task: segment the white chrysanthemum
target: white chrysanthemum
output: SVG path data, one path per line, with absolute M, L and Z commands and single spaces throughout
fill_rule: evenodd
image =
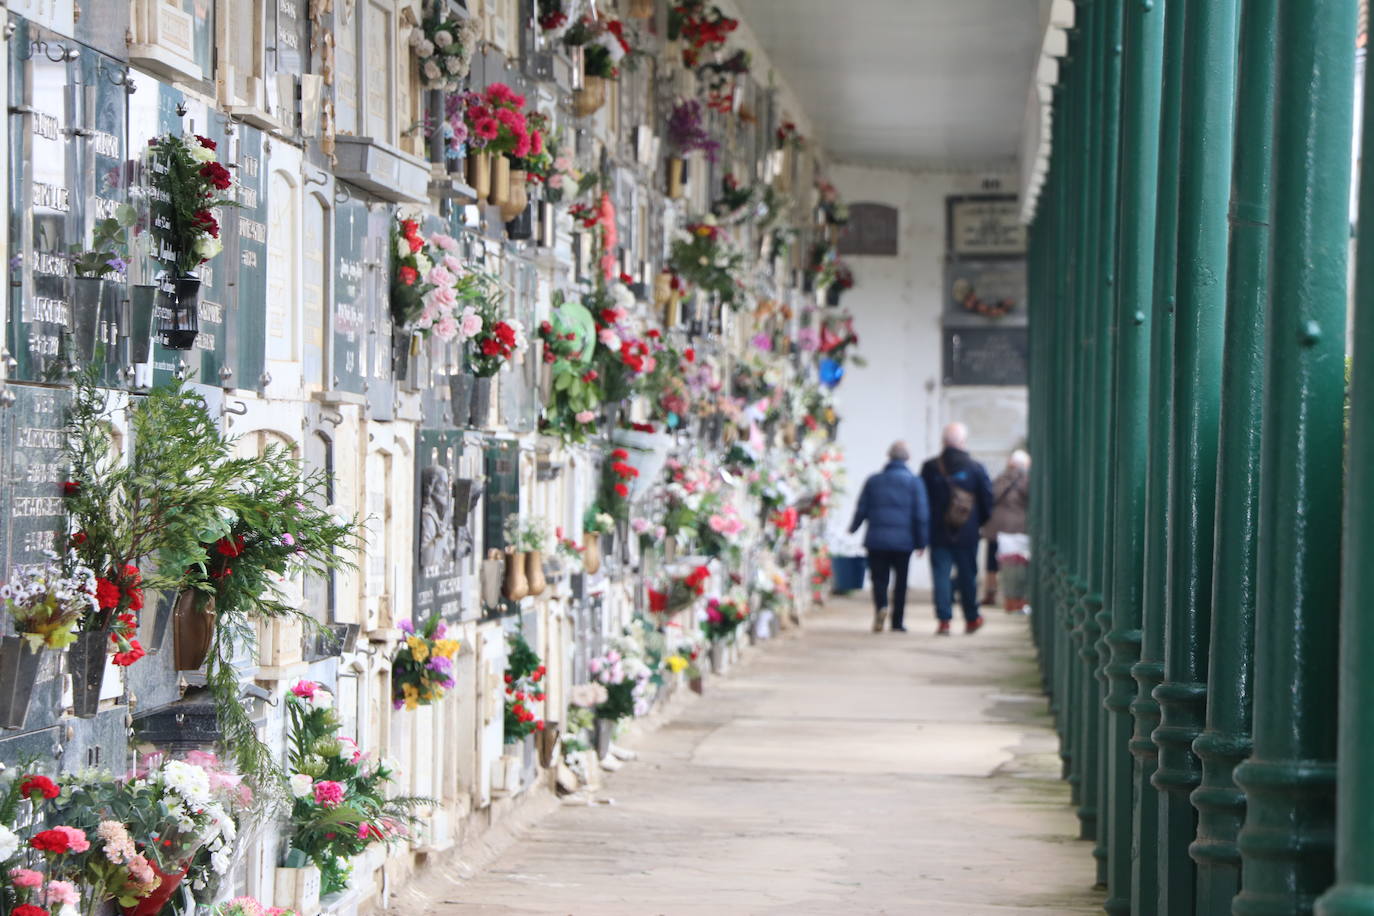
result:
M 408 44 L 413 48 L 419 45 L 425 38 L 424 30 L 421 27 L 417 26 L 412 28 L 408 37 Z
M 291 776 L 289 780 L 291 794 L 297 798 L 304 798 L 310 796 L 313 791 L 313 779 L 309 774 L 297 773 Z
M 218 255 L 221 251 L 223 247 L 220 240 L 207 235 L 198 240 L 196 244 L 196 254 L 200 256 L 203 260 L 208 260 Z
M 163 765 L 161 774 L 164 785 L 176 793 L 192 805 L 200 807 L 210 803 L 210 783 L 209 776 L 203 768 L 181 761 L 171 760 Z
M 440 30 L 435 33 L 434 42 L 435 46 L 441 49 L 447 48 L 453 44 L 454 38 L 450 32 L 446 30 Z
M 210 854 L 210 863 L 211 867 L 216 874 L 223 875 L 229 871 L 231 863 L 231 859 L 229 855 L 221 850 Z
M 426 39 L 422 39 L 415 47 L 415 54 L 422 59 L 431 57 L 433 55 L 435 48 L 433 43 Z
M 432 60 L 427 60 L 422 67 L 422 72 L 425 78 L 429 80 L 436 80 L 443 74 L 436 62 Z
M 0 861 L 7 860 L 17 852 L 19 844 L 19 839 L 10 829 L 2 824 L 0 824 Z
M 396 253 L 403 258 L 410 255 L 410 247 L 406 239 L 398 237 L 396 241 Z
M 450 74 L 457 74 L 461 71 L 462 64 L 461 60 L 456 56 L 448 56 L 444 62 L 445 71 Z

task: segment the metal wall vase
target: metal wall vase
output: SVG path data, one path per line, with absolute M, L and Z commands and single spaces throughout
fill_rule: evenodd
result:
M 19 636 L 0 636 L 0 728 L 23 728 L 37 680 L 41 654 L 30 650 L 26 639 Z
M 203 667 L 212 644 L 215 630 L 215 599 L 190 589 L 178 593 L 173 612 L 173 648 L 175 668 L 179 671 L 196 671 Z
M 165 273 L 161 276 L 158 290 L 156 311 L 158 332 L 163 346 L 169 349 L 183 351 L 193 349 L 198 335 L 198 309 L 201 286 L 201 278 L 193 272 L 179 272 L 174 275 Z
M 92 718 L 96 715 L 103 686 L 110 635 L 108 630 L 79 633 L 67 653 L 67 662 L 72 684 L 73 713 L 80 718 Z
M 68 357 L 73 364 L 80 366 L 88 365 L 94 358 L 100 335 L 101 314 L 105 281 L 98 277 L 74 277 L 72 281 L 71 322 Z

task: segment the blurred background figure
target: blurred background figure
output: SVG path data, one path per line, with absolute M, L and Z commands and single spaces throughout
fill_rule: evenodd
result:
M 981 530 L 986 542 L 986 591 L 981 603 L 986 606 L 993 606 L 998 602 L 999 573 L 1007 612 L 1023 609 L 1027 562 L 1029 558 L 1029 539 L 1027 533 L 1027 515 L 1029 503 L 1029 477 L 1030 457 L 1026 451 L 1017 448 L 1011 455 L 1006 467 L 992 483 L 993 509 L 990 517 Z M 1004 568 L 1004 556 L 1015 569 Z

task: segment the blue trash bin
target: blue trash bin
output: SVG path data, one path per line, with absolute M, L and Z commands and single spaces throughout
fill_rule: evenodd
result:
M 840 594 L 863 589 L 866 569 L 866 556 L 861 556 L 832 557 L 834 573 L 834 593 Z

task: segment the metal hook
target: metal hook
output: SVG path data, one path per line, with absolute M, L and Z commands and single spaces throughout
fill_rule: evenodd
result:
M 226 402 L 222 407 L 222 413 L 227 414 L 233 414 L 239 416 L 247 415 L 248 409 L 246 403 L 241 400 L 232 403 L 236 406 L 231 406 Z
M 330 414 L 322 414 L 321 419 L 326 422 L 330 423 L 335 428 L 342 424 L 343 420 L 342 414 L 336 411 Z
M 311 176 L 307 175 L 303 180 L 304 186 L 316 185 L 327 186 L 329 182 L 329 174 L 322 169 L 317 176 Z
M 184 118 L 187 114 L 188 110 L 184 100 L 180 100 L 176 106 L 175 110 L 178 117 Z
M 337 204 L 343 204 L 353 200 L 353 196 L 347 185 L 343 182 L 335 181 L 334 202 Z M 344 197 L 340 198 L 340 193 L 341 191 Z

